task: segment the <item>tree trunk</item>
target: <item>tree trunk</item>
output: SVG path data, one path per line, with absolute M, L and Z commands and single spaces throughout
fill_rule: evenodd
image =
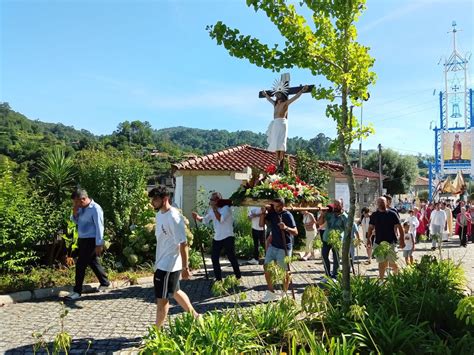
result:
M 340 156 L 343 163 L 345 174 L 347 176 L 350 195 L 349 205 L 350 205 L 347 223 L 344 234 L 342 252 L 342 283 L 344 307 L 347 309 L 351 302 L 350 277 L 350 263 L 349 254 L 351 241 L 352 227 L 354 222 L 355 208 L 355 181 L 351 164 L 350 163 L 346 147 L 346 143 L 344 133 L 348 133 L 351 134 L 353 132 L 347 132 L 350 128 L 348 124 L 352 117 L 349 117 L 347 101 L 348 95 L 347 86 L 343 85 L 342 92 L 342 110 L 341 114 L 342 128 L 339 132 L 338 137 L 338 144 Z

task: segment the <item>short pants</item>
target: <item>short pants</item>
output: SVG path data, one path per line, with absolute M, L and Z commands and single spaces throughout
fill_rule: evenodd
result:
M 264 264 L 266 265 L 272 262 L 272 261 L 276 261 L 284 270 L 287 270 L 287 265 L 285 262 L 285 251 L 286 250 L 277 248 L 272 245 L 270 245 L 266 252 Z M 288 249 L 288 256 L 291 257 L 292 253 L 292 249 Z
M 154 284 L 155 298 L 167 299 L 173 296 L 176 291 L 180 290 L 180 285 L 179 280 L 181 272 L 180 270 L 174 272 L 170 272 L 157 269 L 154 274 Z

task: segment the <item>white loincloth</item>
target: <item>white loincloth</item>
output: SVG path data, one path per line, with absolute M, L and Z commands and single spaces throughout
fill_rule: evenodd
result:
M 287 119 L 283 118 L 274 118 L 270 123 L 267 130 L 266 135 L 267 133 L 268 150 L 273 152 L 278 151 L 286 151 L 287 145 L 288 127 L 287 123 Z

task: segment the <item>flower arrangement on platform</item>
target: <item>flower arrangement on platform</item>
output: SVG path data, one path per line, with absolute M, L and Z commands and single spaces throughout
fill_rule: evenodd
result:
M 277 172 L 277 167 L 273 164 L 266 167 L 265 172 L 257 169 L 252 169 L 252 176 L 250 180 L 240 186 L 238 190 L 231 196 L 234 205 L 255 204 L 255 200 L 270 200 L 276 198 L 283 198 L 287 204 L 300 207 L 323 205 L 327 203 L 327 195 L 321 192 L 319 188 L 313 185 L 309 184 L 302 180 L 292 172 L 287 170 L 286 174 Z

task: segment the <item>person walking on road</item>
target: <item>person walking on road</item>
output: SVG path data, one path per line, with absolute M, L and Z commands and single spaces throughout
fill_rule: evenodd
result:
M 365 207 L 361 209 L 361 217 L 359 221 L 359 224 L 362 231 L 361 230 L 362 240 L 363 244 L 365 245 L 368 258 L 369 259 L 364 262 L 365 265 L 371 264 L 372 252 L 372 236 L 368 236 L 368 232 L 370 220 L 370 213 L 369 208 Z
M 434 204 L 434 209 L 431 213 L 430 218 L 430 233 L 432 240 L 432 246 L 431 250 L 435 250 L 437 246 L 437 242 L 441 246 L 442 238 L 442 234 L 445 229 L 447 220 L 445 211 L 440 209 L 440 203 L 438 202 Z
M 268 289 L 267 293 L 262 297 L 262 302 L 268 302 L 276 300 L 279 298 L 275 293 L 270 273 L 266 271 L 266 266 L 275 261 L 285 272 L 285 278 L 283 284 L 283 292 L 287 292 L 290 281 L 289 267 L 284 257 L 292 257 L 293 239 L 298 233 L 297 227 L 292 214 L 285 209 L 285 201 L 280 198 L 275 198 L 270 206 L 261 207 L 260 226 L 264 226 L 266 220 L 270 222 L 272 235 L 270 244 L 266 252 L 264 264 L 264 274 Z
M 234 273 L 237 279 L 241 279 L 241 273 L 236 255 L 235 254 L 235 243 L 232 212 L 229 205 L 222 205 L 218 202 L 222 199 L 222 195 L 218 192 L 214 192 L 211 196 L 210 201 L 210 208 L 205 216 L 199 216 L 196 212 L 192 212 L 192 215 L 195 220 L 206 223 L 213 222 L 214 230 L 214 236 L 212 244 L 212 248 L 211 257 L 216 281 L 222 281 L 222 273 L 220 263 L 220 254 L 222 249 L 225 249 L 228 258 L 233 268 Z
M 253 257 L 248 263 L 254 265 L 259 265 L 259 258 L 260 252 L 259 254 L 260 245 L 265 251 L 265 226 L 261 227 L 259 224 L 261 212 L 261 207 L 250 207 L 248 213 L 248 217 L 251 221 L 252 227 L 252 234 L 254 246 Z
M 330 235 L 332 233 L 338 233 L 341 239 L 344 233 L 347 221 L 347 215 L 343 210 L 340 200 L 335 200 L 333 204 L 328 206 L 328 210 L 322 212 L 318 222 L 321 225 L 326 223 L 326 228 L 323 235 L 323 241 L 322 252 L 321 250 L 324 265 L 326 276 L 336 279 L 337 277 L 339 265 L 339 254 L 335 247 L 329 243 Z M 332 249 L 333 261 L 333 268 L 331 273 L 329 254 Z
M 456 220 L 455 232 L 460 238 L 460 245 L 463 247 L 467 247 L 467 236 L 471 234 L 472 231 L 471 226 L 471 222 L 472 222 L 470 213 L 466 211 L 466 207 L 462 207 L 461 206 L 460 211 L 457 215 Z
M 73 213 L 70 219 L 78 226 L 78 256 L 75 273 L 75 285 L 73 291 L 66 298 L 70 300 L 75 300 L 80 298 L 82 294 L 83 283 L 87 266 L 90 266 L 100 283 L 99 292 L 105 291 L 110 284 L 105 271 L 99 262 L 98 257 L 103 253 L 104 237 L 104 222 L 103 211 L 100 205 L 93 200 L 89 198 L 87 191 L 83 189 L 78 189 L 73 192 L 71 196 L 73 203 Z
M 398 273 L 398 266 L 396 262 L 396 249 L 397 238 L 395 230 L 398 230 L 400 238 L 399 242 L 401 250 L 405 247 L 404 236 L 404 231 L 400 223 L 400 220 L 397 214 L 393 211 L 387 208 L 387 203 L 384 197 L 377 198 L 377 211 L 373 212 L 370 218 L 369 235 L 375 230 L 375 242 L 373 246 L 374 255 L 377 248 L 382 242 L 386 242 L 390 244 L 392 251 L 385 256 L 378 256 L 377 261 L 379 264 L 379 278 L 384 280 L 386 268 L 391 267 L 395 274 Z
M 302 211 L 303 217 L 303 222 L 305 229 L 306 234 L 305 253 L 302 258 L 302 260 L 306 261 L 310 259 L 315 259 L 315 254 L 313 245 L 317 232 L 316 220 L 313 214 L 307 210 Z
M 156 318 L 156 324 L 157 328 L 161 328 L 165 322 L 169 309 L 169 298 L 173 297 L 180 306 L 186 311 L 192 314 L 193 318 L 198 318 L 199 314 L 195 311 L 186 293 L 180 289 L 180 275 L 183 280 L 190 279 L 190 272 L 188 264 L 188 249 L 186 236 L 184 219 L 179 210 L 171 206 L 170 201 L 170 195 L 168 189 L 164 186 L 159 186 L 151 190 L 148 195 L 151 200 L 151 203 L 157 212 L 155 232 L 157 244 L 156 245 L 156 258 L 154 268 L 154 290 L 157 307 Z

